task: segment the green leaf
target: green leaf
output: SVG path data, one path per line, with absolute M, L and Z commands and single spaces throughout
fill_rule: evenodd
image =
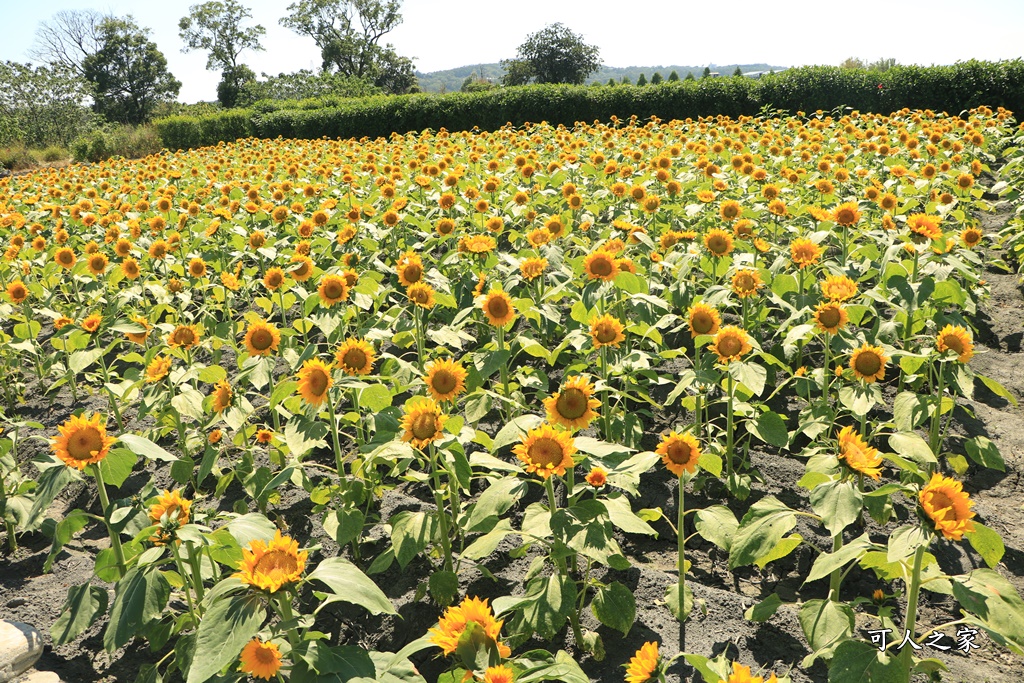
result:
M 179 393 L 171 399 L 171 406 L 180 413 L 180 415 L 194 418 L 198 420 L 202 420 L 204 416 L 203 405 L 204 395 L 189 386 L 181 389 Z
M 683 604 L 681 610 L 679 603 L 679 582 L 671 583 L 666 589 L 665 598 L 666 605 L 669 609 L 670 613 L 679 621 L 684 621 L 691 612 L 693 605 L 693 600 L 692 591 L 690 585 L 684 582 L 683 589 Z
M 872 543 L 866 533 L 844 545 L 837 551 L 830 553 L 822 553 L 816 559 L 808 576 L 805 580 L 805 584 L 828 576 L 833 571 L 842 567 L 855 560 L 859 560 L 868 549 L 879 547 Z
M 57 522 L 52 532 L 53 538 L 51 549 L 42 567 L 45 574 L 51 570 L 53 562 L 65 544 L 69 542 L 73 536 L 84 528 L 89 523 L 89 518 L 85 512 L 76 509 L 66 514 L 64 518 Z M 43 524 L 44 531 L 48 529 L 47 524 Z
M 893 411 L 893 420 L 896 427 L 900 432 L 911 432 L 923 423 L 928 415 L 931 402 L 929 397 L 919 395 L 910 391 L 904 391 L 896 396 Z
M 772 552 L 784 535 L 796 525 L 796 514 L 773 496 L 767 496 L 752 505 L 735 532 L 730 549 L 729 564 L 730 569 L 751 564 L 759 558 Z
M 758 567 L 763 569 L 767 564 L 778 559 L 785 557 L 798 547 L 804 538 L 799 534 L 793 534 L 793 535 L 783 538 L 769 553 L 758 558 L 754 563 Z
M 475 540 L 461 552 L 460 557 L 472 560 L 480 560 L 490 555 L 497 547 L 499 543 L 513 531 L 510 521 L 507 519 L 501 519 L 497 523 L 490 531 Z
M 809 498 L 813 510 L 822 517 L 822 523 L 830 533 L 834 537 L 849 525 L 857 520 L 863 507 L 862 495 L 852 482 L 835 481 L 817 486 L 811 492 Z
M 268 541 L 274 537 L 278 529 L 272 522 L 263 515 L 258 513 L 248 513 L 232 520 L 225 525 L 226 529 L 242 548 L 247 548 L 253 540 L 258 540 Z
M 833 646 L 842 640 L 852 636 L 855 628 L 855 617 L 852 609 L 849 605 L 829 600 L 814 599 L 806 602 L 801 605 L 798 615 L 798 619 L 813 652 L 817 653 L 822 650 Z
M 137 461 L 137 455 L 128 449 L 112 449 L 104 459 L 99 462 L 99 468 L 105 483 L 116 488 L 120 487 L 130 475 Z
M 526 434 L 529 429 L 537 428 L 544 420 L 539 416 L 528 414 L 513 419 L 504 426 L 497 434 L 494 438 L 492 446 L 492 453 L 496 452 L 509 445 L 516 443 Z
M 395 556 L 402 569 L 415 557 L 426 548 L 437 532 L 437 516 L 420 511 L 415 512 L 403 511 L 394 515 L 388 520 L 392 528 L 391 536 L 395 551 Z
M 161 617 L 170 597 L 170 584 L 155 565 L 144 568 L 131 568 L 115 588 L 116 594 L 110 615 L 110 620 L 103 636 L 104 647 L 109 652 L 113 652 L 127 643 L 150 622 Z
M 600 623 L 622 632 L 624 636 L 627 636 L 635 620 L 636 614 L 636 602 L 632 591 L 624 585 L 617 581 L 598 589 L 590 606 Z
M 971 621 L 984 629 L 992 639 L 1019 655 L 1024 655 L 1024 603 L 1014 587 L 998 573 L 990 569 L 976 569 L 965 576 L 953 578 L 953 593 L 962 606 L 972 615 Z
M 930 544 L 933 534 L 919 524 L 914 525 L 906 525 L 898 528 L 890 534 L 886 558 L 888 562 L 899 562 L 912 556 L 921 544 Z
M 284 430 L 284 441 L 292 456 L 301 460 L 315 448 L 323 448 L 327 446 L 326 438 L 328 431 L 328 427 L 319 421 L 310 421 L 300 416 L 295 416 L 286 423 Z
M 88 629 L 97 619 L 105 614 L 108 606 L 108 595 L 105 589 L 85 583 L 85 584 L 69 587 L 68 596 L 60 616 L 50 629 L 50 633 L 55 645 L 63 645 L 71 642 Z
M 990 568 L 995 568 L 1001 560 L 1005 552 L 1005 547 L 1002 539 L 997 532 L 975 521 L 973 523 L 974 531 L 964 534 L 974 550 L 979 553 Z
M 382 384 L 372 384 L 362 389 L 359 394 L 359 406 L 375 413 L 379 412 L 392 405 L 392 395 L 390 390 Z
M 517 683 L 532 683 L 538 681 L 557 681 L 561 683 L 590 683 L 590 679 L 577 663 L 574 658 L 564 651 L 558 651 L 554 657 L 533 665 L 523 671 L 516 679 Z
M 438 570 L 433 572 L 428 579 L 428 585 L 431 597 L 442 607 L 446 607 L 452 604 L 459 591 L 459 580 L 457 574 L 451 571 Z
M 763 366 L 753 362 L 740 361 L 729 364 L 729 371 L 733 378 L 741 383 L 751 391 L 755 396 L 759 396 L 763 393 L 767 378 L 767 369 Z
M 695 516 L 695 528 L 701 536 L 726 552 L 730 551 L 739 523 L 730 509 L 722 505 L 716 505 L 696 511 Z
M 658 535 L 655 529 L 632 511 L 631 505 L 627 497 L 622 495 L 613 495 L 603 500 L 612 524 L 624 532 L 654 536 Z
M 360 647 L 352 645 L 330 646 L 321 641 L 310 641 L 299 655 L 301 661 L 290 671 L 289 680 L 295 683 L 340 683 L 359 678 L 375 680 L 377 672 L 368 652 Z
M 375 615 L 384 613 L 395 614 L 395 608 L 387 597 L 374 582 L 370 579 L 356 566 L 342 557 L 332 557 L 321 562 L 315 570 L 308 575 L 307 581 L 317 580 L 329 587 L 334 594 L 322 603 L 319 607 L 332 602 L 343 601 L 363 607 Z
M 532 582 L 527 594 L 532 600 L 523 607 L 523 618 L 530 627 L 544 638 L 549 639 L 554 638 L 574 608 L 577 595 L 575 582 L 568 577 L 556 573 Z
M 728 679 L 732 670 L 730 661 L 726 652 L 722 652 L 716 658 L 710 659 L 701 655 L 693 654 L 683 654 L 684 659 L 699 672 L 701 677 L 705 683 L 717 683 Z
M 929 445 L 921 436 L 911 432 L 900 432 L 890 436 L 888 441 L 891 448 L 899 455 L 919 465 L 930 464 L 937 464 L 937 460 Z
M 199 371 L 198 376 L 199 380 L 207 384 L 215 384 L 226 379 L 227 377 L 227 372 L 223 367 L 216 365 L 206 367 Z
M 127 446 L 127 448 L 136 454 L 152 460 L 171 462 L 176 461 L 176 457 L 148 439 L 134 434 L 123 434 L 119 436 L 119 441 Z
M 481 526 L 492 517 L 499 517 L 515 504 L 527 491 L 526 483 L 515 478 L 507 477 L 498 480 L 491 484 L 480 496 L 478 500 L 469 513 L 463 524 L 467 532 L 479 531 Z
M 752 424 L 748 422 L 748 429 L 756 436 L 763 441 L 771 445 L 782 448 L 788 445 L 789 440 L 789 436 L 786 424 L 782 417 L 774 412 L 769 411 L 760 414 L 756 422 Z
M 773 593 L 760 602 L 748 608 L 744 614 L 745 619 L 756 622 L 763 622 L 772 617 L 783 603 L 777 593 Z
M 361 535 L 365 521 L 364 515 L 360 509 L 340 509 L 335 511 L 331 511 L 326 514 L 323 521 L 324 530 L 342 547 Z
M 987 438 L 981 435 L 968 439 L 965 443 L 965 448 L 971 459 L 984 467 L 997 470 L 1001 472 L 1005 472 L 1005 463 L 997 447 Z
M 214 600 L 204 614 L 197 631 L 195 649 L 188 672 L 187 683 L 203 683 L 229 665 L 236 663 L 243 647 L 257 634 L 266 617 L 266 612 L 259 597 L 255 595 L 239 594 Z
M 68 366 L 76 374 L 81 373 L 98 360 L 103 354 L 102 349 L 87 349 L 73 352 L 70 356 Z
M 1018 406 L 1018 403 L 1016 399 L 1002 384 L 995 380 L 981 374 L 977 374 L 976 377 L 993 393 L 1007 400 L 1014 406 Z
M 863 640 L 850 639 L 840 643 L 834 652 L 828 671 L 828 683 L 905 683 L 907 676 L 902 662 L 898 656 L 891 656 L 879 651 L 876 647 Z

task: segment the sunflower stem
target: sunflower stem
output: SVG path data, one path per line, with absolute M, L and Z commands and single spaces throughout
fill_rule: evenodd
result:
M 916 624 L 918 598 L 921 582 L 921 573 L 924 555 L 928 544 L 924 543 L 918 546 L 915 554 L 908 596 L 905 625 L 905 629 L 913 639 Z M 912 656 L 913 648 L 907 648 L 901 654 L 906 667 L 908 678 L 912 665 Z
M 730 478 L 733 473 L 734 424 L 734 384 L 731 372 L 727 371 L 727 432 L 726 455 L 727 474 Z
M 111 544 L 122 578 L 126 572 L 126 564 L 123 550 L 118 533 L 113 528 L 110 518 L 110 504 L 102 474 L 100 467 L 98 463 L 90 465 L 93 475 L 97 482 L 98 493 L 102 509 L 104 522 L 107 527 L 109 536 L 111 540 Z
M 428 445 L 435 503 L 437 510 L 439 528 L 444 556 L 444 571 L 452 571 L 453 565 L 447 515 L 445 511 L 443 495 L 441 485 L 437 450 L 432 443 Z
M 334 403 L 334 400 L 328 396 L 328 404 L 331 429 L 336 466 L 338 475 L 343 481 L 345 476 L 344 467 L 344 463 L 341 449 Z
M 506 416 L 506 422 L 508 418 L 508 401 L 510 398 L 507 361 L 500 363 L 499 367 L 502 384 L 503 397 L 505 400 L 502 405 L 502 414 Z M 498 326 L 498 352 L 500 356 L 505 349 L 505 333 L 504 326 Z
M 362 429 L 362 418 L 360 412 L 358 389 L 353 387 L 351 391 L 351 396 L 353 405 L 353 409 L 356 414 L 355 424 L 356 440 L 357 448 L 361 449 L 364 442 L 364 437 Z
M 282 620 L 286 622 L 294 621 L 290 595 L 287 591 L 283 591 L 278 595 L 274 597 L 278 598 L 274 601 L 278 608 L 279 614 Z M 298 635 L 295 626 L 286 630 L 286 636 L 291 646 L 293 653 L 297 652 L 299 645 Z
M 842 568 L 840 567 L 831 572 L 830 577 L 829 599 L 834 602 L 839 602 L 839 595 L 840 585 L 842 578 Z M 833 539 L 833 553 L 837 552 L 842 548 L 843 542 L 841 530 Z
M 583 638 L 579 620 L 579 614 L 575 608 L 570 614 L 570 621 L 577 648 L 583 650 Z M 558 508 L 554 490 L 553 476 L 548 476 L 544 482 L 547 493 L 549 505 L 549 513 L 553 514 Z M 568 569 L 564 558 L 560 554 L 561 547 L 565 544 L 557 537 L 555 541 L 556 550 L 559 551 L 559 555 L 555 557 L 555 563 L 560 575 L 564 577 L 569 577 Z M 587 590 L 585 586 L 583 590 Z
M 829 408 L 830 400 L 829 392 L 830 374 L 830 354 L 831 336 L 826 331 L 824 334 L 824 358 L 822 384 L 822 397 L 826 408 Z
M 287 312 L 284 301 L 284 288 L 282 285 L 278 290 L 279 300 L 279 304 L 281 309 L 282 323 L 282 327 L 288 327 L 288 321 Z
M 700 390 L 699 383 L 697 383 L 697 390 L 695 394 L 695 431 L 699 439 L 703 437 L 704 427 L 702 419 L 702 394 Z M 694 363 L 695 383 L 697 382 L 696 378 L 700 367 L 700 346 L 694 343 Z
M 192 542 L 187 540 L 185 544 L 190 565 L 192 567 L 194 580 L 193 586 L 196 592 L 197 599 L 200 604 L 200 612 L 201 610 L 201 604 L 204 599 L 205 590 L 203 584 L 201 567 L 202 551 L 196 552 Z
M 422 308 L 414 304 L 414 313 L 415 333 L 417 348 L 417 365 L 421 374 L 424 370 L 424 359 L 425 335 L 423 318 L 426 314 L 419 309 Z
M 611 441 L 611 397 L 609 393 L 607 399 L 602 407 L 601 414 L 603 438 L 607 441 Z M 610 388 L 607 359 L 607 346 L 602 346 L 599 351 L 601 371 L 602 378 Z
M 941 419 L 941 413 L 944 391 L 944 367 L 941 361 L 934 367 L 937 374 L 935 402 L 935 408 L 931 418 L 931 422 L 929 432 L 929 445 L 933 453 L 938 455 L 942 439 L 942 435 L 940 431 Z
M 678 478 L 678 508 L 677 512 L 678 518 L 677 534 L 678 552 L 678 574 L 679 578 L 678 587 L 678 606 L 680 617 L 680 621 L 682 621 L 685 589 L 685 537 L 683 532 L 684 528 L 684 489 L 685 487 L 683 473 L 681 472 Z
M 172 539 L 168 544 L 171 549 L 172 555 L 178 570 L 184 582 L 183 588 L 188 606 L 189 613 L 195 625 L 199 625 L 199 618 L 195 606 L 190 588 L 192 582 L 188 581 L 186 572 L 178 550 L 176 539 Z

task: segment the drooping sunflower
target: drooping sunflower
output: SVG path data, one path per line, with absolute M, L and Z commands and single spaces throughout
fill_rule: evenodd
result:
M 797 238 L 790 244 L 791 260 L 801 269 L 814 264 L 818 261 L 822 253 L 822 249 L 810 239 L 806 238 Z
M 410 301 L 416 306 L 429 310 L 433 308 L 436 304 L 435 291 L 430 285 L 422 282 L 416 282 L 407 288 L 407 295 Z
M 736 326 L 729 325 L 719 329 L 714 338 L 708 345 L 718 356 L 719 362 L 726 363 L 740 358 L 752 350 L 749 337 L 744 330 Z
M 836 334 L 848 323 L 849 319 L 848 314 L 844 306 L 836 302 L 830 301 L 821 303 L 815 308 L 814 318 L 819 329 L 828 334 Z
M 418 397 L 410 402 L 403 417 L 402 426 L 405 430 L 401 440 L 409 442 L 415 448 L 424 449 L 430 443 L 441 438 L 443 434 L 444 423 L 448 420 L 448 416 L 442 413 L 440 406 L 432 399 L 424 397 Z
M 193 325 L 178 325 L 168 336 L 167 341 L 170 346 L 176 348 L 189 349 L 197 345 L 200 339 L 200 334 L 198 328 Z
M 931 240 L 939 239 L 942 235 L 940 226 L 941 216 L 921 214 L 919 212 L 908 217 L 906 222 L 909 229 L 914 235 L 924 239 Z
M 623 324 L 615 317 L 605 313 L 604 315 L 593 319 L 590 324 L 590 333 L 595 349 L 599 349 L 604 346 L 618 347 L 621 342 L 625 340 Z
M 28 290 L 24 283 L 20 280 L 16 280 L 8 284 L 7 289 L 7 294 L 12 303 L 18 304 L 24 302 L 28 296 Z
M 838 225 L 845 226 L 851 226 L 857 223 L 860 219 L 861 215 L 856 202 L 848 202 L 837 205 L 833 211 L 833 219 Z
M 450 655 L 458 649 L 459 642 L 469 623 L 476 623 L 487 637 L 495 644 L 501 657 L 505 658 L 511 656 L 511 650 L 500 641 L 500 630 L 504 621 L 495 619 L 487 600 L 468 596 L 458 605 L 447 608 L 435 627 L 428 630 L 431 642 L 442 650 L 445 655 Z
M 298 371 L 298 392 L 307 404 L 319 406 L 327 399 L 328 391 L 333 383 L 331 375 L 331 366 L 318 359 L 308 359 Z
M 282 664 L 282 655 L 277 645 L 271 642 L 264 642 L 257 638 L 253 638 L 243 648 L 240 655 L 239 671 L 255 678 L 270 680 L 277 676 Z
M 157 355 L 151 361 L 147 366 L 146 371 L 146 383 L 154 383 L 164 378 L 170 371 L 172 362 L 170 357 Z
M 524 280 L 531 281 L 541 276 L 549 265 L 547 259 L 543 258 L 530 257 L 522 261 L 520 265 L 520 272 Z
M 832 301 L 843 302 L 853 298 L 857 293 L 857 285 L 853 280 L 844 275 L 839 276 L 829 275 L 819 284 L 824 297 Z
M 858 432 L 851 426 L 845 426 L 838 435 L 839 449 L 839 457 L 844 460 L 849 467 L 855 471 L 866 475 L 878 482 L 880 476 L 882 459 L 877 450 L 862 440 Z
M 713 256 L 718 257 L 722 257 L 731 253 L 733 249 L 733 239 L 730 233 L 717 228 L 709 231 L 704 238 L 704 245 Z
M 549 422 L 568 429 L 585 429 L 597 415 L 594 411 L 601 407 L 601 402 L 593 396 L 595 387 L 583 377 L 575 376 L 570 378 L 565 382 L 560 391 L 543 400 Z
M 853 371 L 856 377 L 863 380 L 867 383 L 873 383 L 877 380 L 885 380 L 885 366 L 889 359 L 881 347 L 870 345 L 865 342 L 862 346 L 853 352 L 849 366 Z
M 732 290 L 740 299 L 754 296 L 762 285 L 760 274 L 757 270 L 749 269 L 740 269 L 734 275 L 732 279 Z
M 318 290 L 318 294 L 320 301 L 323 306 L 328 308 L 341 301 L 347 300 L 349 295 L 349 288 L 344 277 L 333 274 L 326 274 L 321 278 Z
M 461 363 L 449 358 L 432 361 L 427 367 L 425 381 L 428 391 L 435 401 L 453 401 L 457 396 L 466 391 L 465 381 L 468 376 L 468 372 Z
M 242 560 L 239 571 L 232 575 L 243 583 L 258 589 L 273 593 L 288 585 L 299 581 L 304 570 L 308 551 L 299 552 L 297 541 L 287 536 L 283 536 L 279 529 L 272 540 L 268 543 L 261 539 L 254 539 L 242 552 Z
M 615 265 L 615 259 L 614 255 L 604 250 L 597 250 L 585 257 L 583 264 L 584 271 L 590 280 L 598 279 L 606 281 L 610 281 L 617 275 L 618 271 Z
M 72 415 L 70 419 L 58 427 L 59 435 L 51 439 L 51 447 L 57 457 L 69 466 L 82 470 L 90 464 L 97 463 L 105 458 L 116 439 L 107 435 L 105 424 L 101 423 L 101 416 L 97 413 L 89 417 Z
M 221 380 L 215 384 L 212 394 L 213 398 L 212 403 L 212 409 L 218 413 L 222 412 L 232 405 L 234 393 L 230 385 L 226 380 Z
M 941 533 L 946 539 L 961 540 L 964 533 L 973 532 L 975 528 L 972 519 L 975 515 L 971 508 L 974 503 L 963 489 L 962 483 L 952 478 L 934 473 L 928 484 L 920 491 L 919 500 L 922 509 L 931 520 L 937 533 Z
M 662 462 L 668 470 L 677 476 L 681 476 L 684 471 L 690 473 L 695 472 L 701 453 L 700 447 L 696 438 L 690 432 L 678 433 L 673 431 L 662 438 L 654 453 L 662 456 Z
M 349 338 L 335 351 L 335 359 L 343 373 L 352 376 L 370 374 L 374 361 L 374 348 L 366 341 L 361 339 Z
M 957 360 L 962 363 L 968 362 L 973 356 L 973 344 L 971 340 L 970 335 L 964 327 L 947 324 L 938 334 L 936 340 L 938 352 L 945 354 L 948 350 L 957 353 Z
M 281 339 L 279 331 L 272 323 L 259 319 L 248 326 L 244 340 L 246 351 L 252 356 L 269 356 L 277 351 Z
M 689 308 L 688 313 L 688 321 L 691 337 L 694 338 L 700 335 L 712 335 L 717 333 L 721 323 L 721 319 L 718 312 L 715 308 L 702 303 L 697 303 Z
M 190 509 L 193 501 L 182 498 L 180 490 L 171 491 L 165 490 L 158 497 L 155 503 L 150 506 L 148 512 L 150 520 L 155 524 L 160 524 L 164 522 L 172 522 L 180 526 L 188 523 L 190 519 Z
M 516 315 L 514 306 L 511 298 L 504 291 L 497 289 L 491 289 L 483 300 L 480 305 L 487 319 L 488 323 L 496 327 L 503 327 L 512 321 Z
M 658 642 L 646 642 L 636 652 L 626 667 L 625 683 L 645 683 L 652 680 L 657 680 L 660 659 Z
M 574 467 L 573 456 L 577 451 L 573 439 L 568 432 L 556 429 L 549 424 L 545 423 L 528 431 L 519 444 L 513 447 L 513 452 L 525 466 L 527 472 L 536 474 L 544 480 L 552 475 L 565 476 L 566 469 Z

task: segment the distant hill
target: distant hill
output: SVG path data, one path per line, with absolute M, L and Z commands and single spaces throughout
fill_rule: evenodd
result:
M 700 78 L 706 66 L 723 76 L 732 75 L 738 65 L 743 73 L 754 71 L 782 71 L 788 67 L 759 63 L 761 64 L 742 64 L 687 66 L 682 65 L 613 67 L 605 66 L 586 80 L 588 84 L 596 82 L 605 83 L 611 78 L 618 82 L 625 76 L 634 84 L 643 73 L 648 83 L 655 72 L 660 73 L 663 79 L 667 79 L 674 69 L 682 80 L 691 72 L 695 78 Z M 499 81 L 504 72 L 499 63 L 487 63 L 462 66 L 453 69 L 430 72 L 415 72 L 421 89 L 426 92 L 451 92 L 460 90 L 465 79 L 470 76 L 480 77 L 494 81 Z

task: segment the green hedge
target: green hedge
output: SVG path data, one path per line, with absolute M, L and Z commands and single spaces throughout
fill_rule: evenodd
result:
M 666 120 L 718 115 L 756 115 L 765 108 L 798 111 L 832 110 L 842 105 L 865 112 L 889 113 L 903 108 L 928 109 L 956 114 L 979 105 L 1002 106 L 1013 111 L 1024 111 L 1024 59 L 996 63 L 972 61 L 937 67 L 899 66 L 884 72 L 824 67 L 802 67 L 758 79 L 720 78 L 642 86 L 601 86 L 538 85 L 496 89 L 482 92 L 435 95 L 376 96 L 350 99 L 330 98 L 296 101 L 259 102 L 250 109 L 230 110 L 203 117 L 184 116 L 170 117 L 154 122 L 168 149 L 192 148 L 245 137 L 275 138 L 378 137 L 427 129 L 496 129 L 508 123 L 546 122 L 563 125 L 635 115 L 643 119 L 653 116 Z

